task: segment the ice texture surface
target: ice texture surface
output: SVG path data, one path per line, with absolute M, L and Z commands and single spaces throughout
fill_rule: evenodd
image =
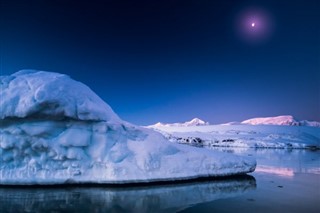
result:
M 163 135 L 150 129 L 139 127 L 123 121 L 114 113 L 110 107 L 85 85 L 72 79 L 65 75 L 41 71 L 21 71 L 10 76 L 1 76 L 0 106 L 1 110 L 0 135 L 0 184 L 50 184 L 73 183 L 131 183 L 191 179 L 199 177 L 224 176 L 248 173 L 254 171 L 256 164 L 255 160 L 249 157 L 242 157 L 230 154 L 183 145 L 170 143 Z
M 164 126 L 158 127 L 149 127 L 163 134 L 171 142 L 211 148 L 220 147 L 230 147 L 253 148 L 270 148 L 293 149 L 320 149 L 320 132 L 318 127 L 304 126 L 274 125 L 212 125 L 204 126 L 182 127 L 168 127 Z
M 28 70 L 23 70 L 8 76 L 0 76 L 1 96 L 1 110 L 0 119 L 4 119 L 9 117 L 14 118 L 23 118 L 30 117 L 34 118 L 59 119 L 70 118 L 78 120 L 84 120 L 107 121 L 112 119 L 116 120 L 118 117 L 106 103 L 101 99 L 88 87 L 80 82 L 73 80 L 69 76 L 57 73 Z

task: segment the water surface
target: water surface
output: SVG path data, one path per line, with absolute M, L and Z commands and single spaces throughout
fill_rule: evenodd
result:
M 241 176 L 225 179 L 205 180 L 207 181 L 143 186 L 126 187 L 86 186 L 77 186 L 69 187 L 60 186 L 47 188 L 13 187 L 0 187 L 0 212 L 118 212 L 320 212 L 320 151 L 273 149 L 242 149 L 220 148 L 224 152 L 230 152 L 241 155 L 251 155 L 256 157 L 258 165 L 256 171 L 250 175 Z
M 301 150 L 271 149 L 231 149 L 225 148 L 221 151 L 230 152 L 242 155 L 252 155 L 256 157 L 258 165 L 255 172 L 251 174 L 256 178 L 257 188 L 254 190 L 236 197 L 218 200 L 193 206 L 181 212 L 274 212 L 320 212 L 320 151 Z
M 0 212 L 59 212 L 63 211 L 72 212 L 177 212 L 190 206 L 220 199 L 226 199 L 232 197 L 236 197 L 253 190 L 256 188 L 256 180 L 251 176 L 245 175 L 231 178 L 197 182 L 180 183 L 156 185 L 118 187 L 96 186 L 80 186 L 76 187 L 72 186 L 40 187 L 4 187 L 0 188 Z

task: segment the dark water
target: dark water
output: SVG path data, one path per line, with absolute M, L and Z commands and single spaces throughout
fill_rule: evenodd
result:
M 304 212 L 302 213 L 320 212 L 320 151 L 270 149 L 246 150 L 236 150 L 225 150 L 223 151 L 233 152 L 244 155 L 252 155 L 256 156 L 258 165 L 256 171 L 251 175 L 255 177 L 257 186 L 256 189 L 248 192 L 236 197 L 218 200 L 193 206 L 181 212 L 273 212 Z
M 119 188 L 101 187 L 62 187 L 40 188 L 20 188 L 0 187 L 0 212 L 107 212 L 320 212 L 320 152 L 316 152 L 301 150 L 281 150 L 263 149 L 259 150 L 223 149 L 222 151 L 236 153 L 242 155 L 252 155 L 256 156 L 258 164 L 257 170 L 249 176 L 242 176 L 231 178 L 197 182 L 151 186 L 140 186 Z
M 97 186 L 85 187 L 65 187 L 61 186 L 46 188 L 22 188 L 14 187 L 0 188 L 0 212 L 59 212 L 63 211 L 70 212 L 176 212 L 193 205 L 220 199 L 225 198 L 236 197 L 253 190 L 256 188 L 256 180 L 251 176 L 246 175 L 232 178 L 207 181 L 149 186 L 114 188 Z

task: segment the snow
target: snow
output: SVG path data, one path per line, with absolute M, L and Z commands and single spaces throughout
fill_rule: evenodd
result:
M 223 125 L 239 125 L 242 123 L 235 121 L 231 122 L 220 124 Z
M 254 118 L 246 120 L 241 122 L 241 124 L 254 125 L 278 125 L 297 126 L 309 126 L 320 127 L 320 122 L 313 121 L 309 121 L 303 120 L 304 121 L 299 121 L 292 116 L 290 115 L 282 115 L 284 116 L 268 117 Z
M 315 121 L 299 120 L 295 119 L 293 116 L 289 115 L 281 115 L 283 116 L 270 117 L 266 117 L 254 118 L 250 119 L 240 122 L 235 121 L 226 123 L 219 125 L 277 125 L 296 126 L 305 126 L 320 127 L 320 122 Z M 150 128 L 173 127 L 179 127 L 200 126 L 206 126 L 210 125 L 209 122 L 206 122 L 198 118 L 195 118 L 190 121 L 189 121 L 182 123 L 163 123 L 159 122 L 155 124 L 147 126 L 145 127 Z
M 253 172 L 257 163 L 250 157 L 243 157 L 226 153 L 192 147 L 168 142 L 161 134 L 152 130 L 136 126 L 123 121 L 114 113 L 110 107 L 85 85 L 72 79 L 65 75 L 40 71 L 21 71 L 10 76 L 1 76 L 0 106 L 1 110 L 0 135 L 0 184 L 14 185 L 25 184 L 52 184 L 75 183 L 110 183 L 114 184 L 193 179 L 198 177 L 225 176 Z
M 155 129 L 161 133 L 170 141 L 176 143 L 180 143 L 203 147 L 208 147 L 212 148 L 217 147 L 232 147 L 255 148 L 284 148 L 291 149 L 295 148 L 306 149 L 306 148 L 313 149 L 320 149 L 320 133 L 319 128 L 315 127 L 301 126 L 287 126 L 265 125 L 211 125 L 209 126 L 185 127 L 159 127 Z
M 10 118 L 8 117 L 24 118 L 28 117 L 39 118 L 59 119 L 70 118 L 78 120 L 89 120 L 100 121 L 119 120 L 118 116 L 112 111 L 112 109 L 89 88 L 85 85 L 72 79 L 66 75 L 50 72 L 27 70 L 22 70 L 10 76 L 0 76 L 1 100 L 1 110 L 0 119 Z
M 183 123 L 175 123 L 167 124 L 159 122 L 153 125 L 148 126 L 146 127 L 151 128 L 162 127 L 162 126 L 166 127 L 183 126 L 200 126 L 209 125 L 209 122 L 206 122 L 198 118 L 195 118 L 189 121 L 187 121 Z
M 259 125 L 288 125 L 297 126 L 300 124 L 292 117 L 294 116 L 286 115 L 285 116 L 269 117 L 254 118 L 246 120 L 241 122 L 242 124 Z
M 320 122 L 315 121 L 301 120 L 303 121 L 299 121 L 299 125 L 302 126 L 318 127 L 320 127 Z

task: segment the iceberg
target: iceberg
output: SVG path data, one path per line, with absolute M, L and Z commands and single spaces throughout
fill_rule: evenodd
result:
M 163 135 L 153 130 L 133 125 L 120 119 L 113 111 L 110 106 L 97 96 L 89 87 L 62 74 L 42 71 L 24 70 L 9 76 L 0 76 L 0 83 L 0 184 L 5 185 L 63 184 L 84 183 L 93 183 L 116 184 L 195 179 L 202 177 L 218 177 L 249 173 L 254 171 L 257 162 L 250 157 L 242 157 L 230 154 L 183 145 L 170 143 Z

